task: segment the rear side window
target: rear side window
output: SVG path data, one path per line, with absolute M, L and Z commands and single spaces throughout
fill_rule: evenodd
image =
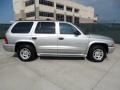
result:
M 11 32 L 14 33 L 29 33 L 33 24 L 33 22 L 20 22 L 16 24 L 13 28 Z
M 35 33 L 40 34 L 55 34 L 55 23 L 53 22 L 39 22 L 36 28 Z

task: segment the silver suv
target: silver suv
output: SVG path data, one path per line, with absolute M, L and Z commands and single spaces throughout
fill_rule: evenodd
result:
M 7 32 L 4 40 L 5 42 L 5 44 L 3 46 L 5 50 L 12 52 L 16 52 L 20 60 L 25 61 L 29 61 L 33 60 L 38 56 L 46 56 L 73 57 L 86 57 L 90 60 L 96 62 L 101 62 L 105 59 L 107 54 L 113 52 L 115 47 L 114 41 L 111 38 L 103 36 L 97 35 L 91 35 L 93 34 L 86 35 L 76 26 L 72 24 L 67 22 L 55 21 L 16 21 L 15 23 L 11 25 L 11 26 Z

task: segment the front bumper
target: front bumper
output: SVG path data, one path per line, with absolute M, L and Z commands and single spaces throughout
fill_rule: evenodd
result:
M 115 47 L 108 47 L 108 53 L 113 53 L 113 52 L 115 49 Z
M 4 44 L 3 47 L 6 51 L 11 52 L 15 52 L 15 45 L 11 44 Z

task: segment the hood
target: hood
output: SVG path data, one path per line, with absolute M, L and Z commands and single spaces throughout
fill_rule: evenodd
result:
M 105 36 L 94 34 L 90 34 L 86 36 L 90 37 L 88 38 L 93 38 L 100 39 L 113 40 L 112 38 Z

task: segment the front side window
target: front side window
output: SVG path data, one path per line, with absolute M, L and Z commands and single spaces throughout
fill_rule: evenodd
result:
M 76 31 L 78 30 L 74 29 L 76 28 L 71 25 L 66 23 L 60 23 L 60 34 L 74 34 L 75 32 Z
M 53 22 L 39 22 L 36 28 L 35 33 L 40 34 L 55 34 L 55 23 Z
M 13 28 L 11 32 L 14 33 L 29 33 L 33 24 L 33 22 L 20 22 L 16 24 Z

